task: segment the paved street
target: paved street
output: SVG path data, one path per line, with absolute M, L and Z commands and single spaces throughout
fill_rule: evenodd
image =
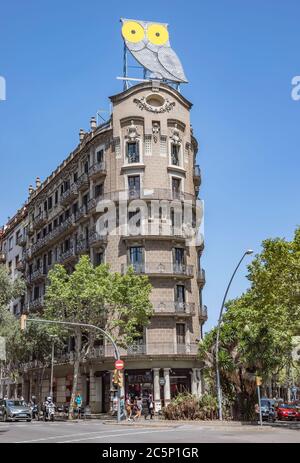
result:
M 202 424 L 161 424 L 141 423 L 137 425 L 131 424 L 124 424 L 119 426 L 115 424 L 106 424 L 96 420 L 91 421 L 43 423 L 45 422 L 19 423 L 0 423 L 0 443 L 8 442 L 47 443 L 147 443 L 213 443 L 217 442 L 224 443 L 269 443 L 300 442 L 300 428 L 289 429 L 289 426 L 264 426 L 261 430 L 259 426 L 224 425 Z

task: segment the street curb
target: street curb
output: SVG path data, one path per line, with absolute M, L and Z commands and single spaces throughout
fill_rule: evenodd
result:
M 176 427 L 184 425 L 195 425 L 211 427 L 212 426 L 226 427 L 230 427 L 251 426 L 258 427 L 258 422 L 244 422 L 222 421 L 223 422 L 217 421 L 185 420 L 179 420 L 181 421 L 173 420 L 155 420 L 151 422 L 146 420 L 137 422 L 129 422 L 125 420 L 119 423 L 114 420 L 107 420 L 102 422 L 102 424 L 111 425 L 125 426 L 148 427 Z

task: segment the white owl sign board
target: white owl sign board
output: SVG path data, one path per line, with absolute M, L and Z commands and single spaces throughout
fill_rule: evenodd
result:
M 155 79 L 162 79 L 178 83 L 188 83 L 179 58 L 170 46 L 168 28 L 167 24 L 144 21 L 137 20 L 121 19 L 122 25 L 122 34 L 126 47 L 137 61 L 146 69 L 151 72 L 150 78 Z

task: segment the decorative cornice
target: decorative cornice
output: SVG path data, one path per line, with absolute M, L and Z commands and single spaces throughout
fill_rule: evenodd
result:
M 148 104 L 145 97 L 140 97 L 142 98 L 134 98 L 133 102 L 142 110 L 145 110 L 156 114 L 161 113 L 170 112 L 174 107 L 176 103 L 166 99 L 163 105 L 159 107 L 152 106 Z

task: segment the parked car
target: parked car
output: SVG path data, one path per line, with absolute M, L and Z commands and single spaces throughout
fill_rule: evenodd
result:
M 26 420 L 26 421 L 30 422 L 32 418 L 32 415 L 30 407 L 26 405 L 24 401 L 19 400 L 7 399 L 0 399 L 0 418 L 5 422 L 9 420 L 14 421 Z
M 276 416 L 278 420 L 296 420 L 298 419 L 299 413 L 297 410 L 296 406 L 292 404 L 291 404 L 282 403 L 277 406 L 276 411 Z
M 262 419 L 265 421 L 272 421 L 274 422 L 276 418 L 275 414 L 275 410 L 274 405 L 275 401 L 272 399 L 266 398 L 262 398 L 261 401 L 261 405 Z

